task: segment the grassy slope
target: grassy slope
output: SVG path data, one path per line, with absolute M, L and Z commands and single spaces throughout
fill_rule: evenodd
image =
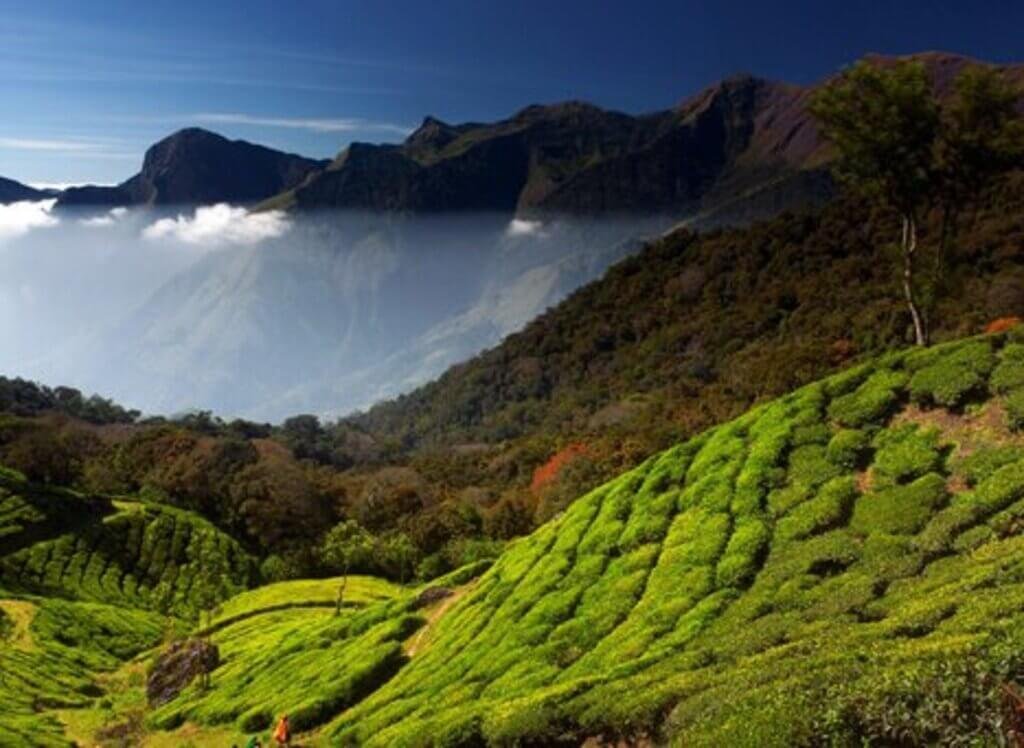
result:
M 198 516 L 170 508 L 130 501 L 115 501 L 32 484 L 13 471 L 0 470 L 0 621 L 0 697 L 0 745 L 67 745 L 71 736 L 65 733 L 65 724 L 90 711 L 107 716 L 95 703 L 106 698 L 105 678 L 137 655 L 159 644 L 169 627 L 187 630 L 181 622 L 154 612 L 157 607 L 190 619 L 197 610 L 196 571 L 216 553 L 229 573 L 221 592 L 226 595 L 247 587 L 252 575 L 252 561 L 236 542 Z
M 660 731 L 684 745 L 799 744 L 818 736 L 891 735 L 902 729 L 926 742 L 938 741 L 954 719 L 941 716 L 951 701 L 969 713 L 954 729 L 988 737 L 997 730 L 983 707 L 971 713 L 964 703 L 999 705 L 994 678 L 1021 678 L 1020 655 L 1008 661 L 1002 641 L 1024 623 L 1024 445 L 1006 424 L 1022 416 L 1024 346 L 990 337 L 884 358 L 785 396 L 662 454 L 577 501 L 563 515 L 512 547 L 438 625 L 432 644 L 383 687 L 329 726 L 330 742 L 377 745 L 504 743 Z
M 149 712 L 144 695 L 146 658 L 134 657 L 160 643 L 169 621 L 157 614 L 127 608 L 40 598 L 0 599 L 0 609 L 9 625 L 0 628 L 10 649 L 0 653 L 0 702 L 0 745 L 67 745 L 69 740 L 92 744 L 98 730 L 137 721 L 125 738 L 132 744 L 154 747 L 174 745 L 216 746 L 244 742 L 246 733 L 262 729 L 279 713 L 288 712 L 303 730 L 317 726 L 391 676 L 404 662 L 402 643 L 422 622 L 405 612 L 411 595 L 388 582 L 367 577 L 349 579 L 346 611 L 337 618 L 332 613 L 337 580 L 303 580 L 276 584 L 244 592 L 226 602 L 211 639 L 219 647 L 222 661 L 207 692 L 192 687 L 166 706 Z M 278 608 L 282 601 L 319 603 L 314 607 Z M 146 717 L 152 729 L 146 730 L 141 721 Z
M 334 715 L 355 703 L 394 674 L 405 662 L 401 643 L 421 625 L 421 618 L 405 613 L 403 601 L 377 603 L 357 612 L 347 612 L 337 617 L 324 609 L 298 609 L 269 612 L 237 622 L 211 635 L 220 649 L 224 664 L 214 672 L 209 691 L 194 687 L 152 714 L 150 722 L 155 728 L 176 728 L 186 721 L 207 725 L 236 723 L 241 730 L 264 730 L 279 714 L 288 712 L 296 729 L 307 730 L 329 721 Z
M 431 612 L 443 606 L 444 602 L 425 610 L 415 610 L 415 592 L 376 578 L 353 576 L 346 585 L 346 609 L 336 617 L 333 607 L 338 580 L 301 580 L 279 583 L 242 593 L 222 605 L 221 626 L 216 625 L 211 639 L 220 649 L 223 665 L 214 672 L 208 691 L 193 687 L 151 714 L 149 722 L 154 729 L 177 729 L 185 722 L 207 728 L 229 725 L 244 733 L 264 730 L 279 714 L 289 713 L 294 729 L 306 731 L 318 728 L 386 682 L 407 663 L 409 638 L 431 620 Z M 488 566 L 487 562 L 468 566 L 434 582 L 440 585 L 461 585 L 482 573 Z M 282 610 L 282 600 L 296 605 Z
M 212 622 L 213 626 L 219 627 L 229 622 L 266 612 L 291 608 L 334 608 L 337 594 L 342 578 L 300 580 L 274 583 L 243 592 L 224 602 L 219 608 Z M 344 604 L 364 605 L 371 602 L 394 598 L 401 593 L 402 588 L 386 580 L 373 577 L 353 575 L 345 581 Z

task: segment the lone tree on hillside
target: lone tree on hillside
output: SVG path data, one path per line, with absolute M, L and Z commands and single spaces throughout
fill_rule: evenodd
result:
M 810 105 L 823 137 L 836 148 L 838 157 L 833 168 L 838 179 L 880 204 L 895 211 L 901 219 L 900 247 L 902 292 L 911 317 L 917 345 L 929 344 L 930 312 L 945 269 L 958 215 L 967 201 L 978 194 L 992 177 L 1017 163 L 1021 154 L 1020 127 L 1016 109 L 1017 95 L 993 67 L 971 66 L 964 69 L 955 81 L 955 93 L 947 105 L 939 103 L 922 63 L 902 61 L 887 67 L 862 61 L 815 94 Z M 931 273 L 924 284 L 917 273 L 921 224 L 936 207 L 942 212 L 942 227 Z
M 320 552 L 322 562 L 330 568 L 340 571 L 341 577 L 336 597 L 335 615 L 340 615 L 344 600 L 344 595 L 349 573 L 352 569 L 364 567 L 372 561 L 374 549 L 372 536 L 354 520 L 346 520 L 337 524 L 325 535 Z

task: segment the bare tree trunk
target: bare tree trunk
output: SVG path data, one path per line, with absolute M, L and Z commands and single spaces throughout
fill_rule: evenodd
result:
M 347 584 L 348 567 L 346 563 L 341 582 L 338 588 L 337 593 L 335 611 L 335 616 L 340 615 L 343 605 L 344 594 Z
M 916 218 L 912 215 L 906 213 L 903 217 L 902 243 L 903 265 L 903 287 L 905 299 L 912 318 L 915 335 L 915 341 L 918 346 L 928 346 L 928 337 L 924 322 L 916 300 L 914 289 L 914 264 L 917 247 L 917 233 Z

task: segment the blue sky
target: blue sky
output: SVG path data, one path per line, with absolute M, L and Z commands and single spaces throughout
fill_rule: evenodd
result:
M 634 113 L 667 107 L 719 78 L 740 71 L 796 82 L 811 82 L 870 51 L 894 53 L 940 48 L 998 61 L 1024 61 L 1024 2 L 803 2 L 733 2 L 562 0 L 503 2 L 497 0 L 359 1 L 281 0 L 142 2 L 68 0 L 0 1 L 0 175 L 30 182 L 117 182 L 137 171 L 146 146 L 182 126 L 201 125 L 228 135 L 318 157 L 332 156 L 349 141 L 397 141 L 428 113 L 450 121 L 501 119 L 529 103 L 578 98 Z

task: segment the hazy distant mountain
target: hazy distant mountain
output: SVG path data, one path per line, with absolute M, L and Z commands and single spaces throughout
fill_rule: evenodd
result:
M 390 217 L 340 213 L 327 216 L 299 215 L 286 235 L 253 247 L 227 248 L 209 252 L 111 319 L 109 314 L 87 334 L 19 358 L 18 373 L 47 381 L 60 381 L 107 394 L 149 412 L 175 412 L 194 407 L 260 419 L 280 419 L 300 411 L 340 415 L 407 391 L 502 339 L 637 248 L 630 238 L 663 229 L 665 221 L 568 221 L 510 226 L 507 216 Z M 140 247 L 139 258 L 160 259 L 156 248 Z
M 300 183 L 312 172 L 323 167 L 326 163 L 252 144 L 241 140 L 231 141 L 217 134 L 198 128 L 189 128 L 177 132 L 154 145 L 146 152 L 141 172 L 122 184 L 112 187 L 89 186 L 72 188 L 62 192 L 57 207 L 81 206 L 207 204 L 223 202 L 238 203 L 258 202 Z
M 4 204 L 22 201 L 34 201 L 41 200 L 53 197 L 57 193 L 47 190 L 39 190 L 10 179 L 0 177 L 0 204 Z

